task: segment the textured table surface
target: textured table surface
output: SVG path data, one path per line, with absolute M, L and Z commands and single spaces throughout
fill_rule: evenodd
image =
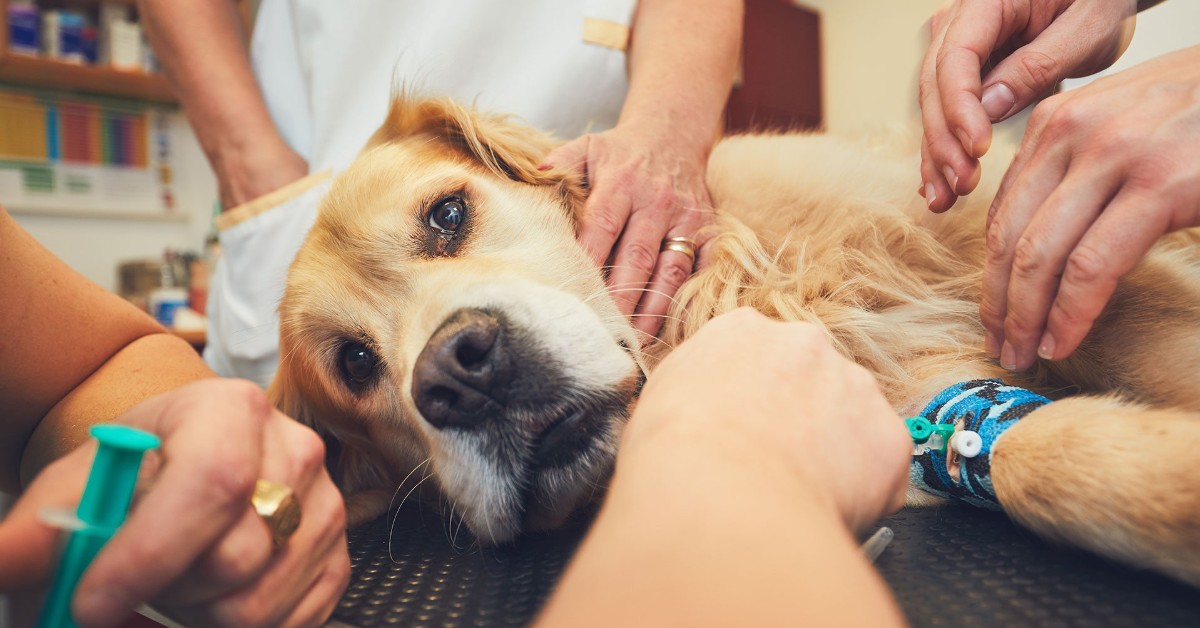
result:
M 1048 544 L 1011 524 L 1004 516 L 959 505 L 931 509 L 906 510 L 884 521 L 897 535 L 876 563 L 911 621 L 916 626 L 1200 626 L 1200 592 L 1147 573 L 1136 572 L 1077 551 Z M 383 518 L 352 531 L 349 537 L 354 576 L 334 619 L 351 625 L 456 626 L 523 626 L 533 619 L 584 533 L 582 523 L 551 535 L 526 538 L 511 547 L 483 549 L 467 545 L 467 534 L 453 535 L 437 513 L 409 504 L 401 508 L 393 525 Z

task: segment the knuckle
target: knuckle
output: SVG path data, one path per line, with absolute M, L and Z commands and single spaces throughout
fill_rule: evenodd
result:
M 347 526 L 348 520 L 344 504 L 339 492 L 331 502 L 330 512 L 327 514 L 328 528 L 333 531 L 336 531 L 336 534 L 341 535 Z M 337 547 L 344 548 L 345 543 L 343 543 Z M 336 488 L 331 490 L 336 492 Z
M 938 90 L 938 86 L 936 80 L 936 71 L 934 72 L 922 72 L 918 80 L 918 97 L 920 102 L 924 102 L 929 99 L 937 98 Z M 940 65 L 940 54 L 939 61 L 936 65 Z
M 235 379 L 222 379 L 217 385 L 221 387 L 220 393 L 245 411 L 248 418 L 264 421 L 271 415 L 273 407 L 262 389 L 256 384 L 247 380 Z
M 1041 129 L 1045 128 L 1063 101 L 1061 96 L 1058 95 L 1047 98 L 1036 104 L 1031 110 L 1028 123 L 1029 128 L 1034 129 Z
M 865 394 L 873 393 L 877 391 L 877 381 L 874 375 L 866 368 L 856 363 L 849 363 L 850 369 L 850 377 L 855 390 L 861 391 Z
M 1029 93 L 1037 93 L 1044 90 L 1057 80 L 1057 72 L 1058 64 L 1055 58 L 1039 51 L 1027 51 L 1017 55 L 1015 70 L 1015 81 L 1025 88 Z
M 992 302 L 993 301 L 986 297 L 980 301 L 979 314 L 981 320 L 985 326 L 990 329 L 998 329 L 1002 327 L 1004 322 L 1004 310 Z
M 1018 241 L 1013 251 L 1012 267 L 1015 274 L 1022 277 L 1030 277 L 1046 269 L 1047 256 L 1043 248 L 1037 240 L 1027 236 L 1022 236 Z
M 635 268 L 647 272 L 651 271 L 654 267 L 657 257 L 657 250 L 648 246 L 645 242 L 639 241 L 632 241 L 624 245 L 621 256 L 624 266 Z
M 637 161 L 626 161 L 608 168 L 605 174 L 610 185 L 617 188 L 628 188 L 636 182 L 639 169 L 636 167 Z
M 1040 332 L 1041 324 L 1045 321 L 1035 321 L 1033 314 L 1025 310 L 1016 308 L 1008 310 L 1004 325 L 1005 337 L 1018 341 L 1024 341 L 1029 339 Z
M 659 268 L 659 274 L 662 281 L 666 285 L 664 291 L 670 296 L 691 276 L 691 265 L 685 259 L 665 261 Z M 681 255 L 671 256 L 674 257 L 684 257 Z
M 719 315 L 714 318 L 707 324 L 701 328 L 701 333 L 706 333 L 704 330 L 711 328 L 714 330 L 719 330 L 727 327 L 733 329 L 745 329 L 750 325 L 754 324 L 760 316 L 757 311 L 745 305 L 731 311 Z
M 1061 291 L 1051 309 L 1048 323 L 1056 329 L 1070 333 L 1088 329 L 1095 319 L 1095 314 L 1086 308 L 1079 298 L 1069 291 Z
M 945 73 L 947 64 L 953 64 L 955 55 L 957 49 L 944 44 L 937 52 L 934 58 L 934 67 L 937 75 Z M 933 87 L 936 89 L 936 82 Z
M 1001 260 L 1006 259 L 1009 253 L 1010 239 L 1007 228 L 1001 220 L 994 219 L 988 227 L 985 236 L 985 243 L 986 253 L 989 258 L 997 260 Z M 994 217 L 998 216 L 998 208 L 993 215 Z
M 239 456 L 215 454 L 212 460 L 213 464 L 204 472 L 204 485 L 208 493 L 208 497 L 218 504 L 243 505 L 248 502 L 254 490 L 257 479 L 257 469 L 255 465 Z
M 763 318 L 761 314 L 755 308 L 748 306 L 741 306 L 721 318 L 731 322 L 741 322 L 756 321 Z
M 624 226 L 623 221 L 609 211 L 598 211 L 588 215 L 587 220 L 593 228 L 601 232 L 609 239 L 615 241 L 620 234 Z
M 1184 183 L 1178 172 L 1179 164 L 1183 162 L 1174 155 L 1165 155 L 1151 152 L 1139 155 L 1127 178 L 1127 184 L 1131 191 L 1153 193 L 1166 199 L 1177 198 L 1185 198 L 1188 194 L 1181 189 L 1190 187 L 1190 183 Z M 1137 143 L 1130 143 L 1107 154 L 1130 154 L 1130 150 Z
M 795 341 L 801 349 L 812 355 L 819 355 L 833 349 L 827 336 L 821 328 L 816 325 L 808 323 L 796 323 L 793 328 Z
M 246 582 L 256 575 L 270 559 L 272 551 L 267 543 L 259 543 L 235 548 L 223 545 L 218 548 L 216 556 L 210 561 L 208 570 L 218 582 L 231 583 L 236 584 Z
M 324 528 L 324 539 L 344 551 L 345 543 L 336 543 L 339 537 L 344 534 L 347 521 L 347 517 L 344 499 L 340 491 L 333 485 L 332 480 L 323 479 L 310 492 L 305 504 L 305 508 L 313 509 L 322 513 L 320 520 Z
M 1045 125 L 1046 133 L 1051 137 L 1059 137 L 1076 134 L 1090 122 L 1090 115 L 1087 105 L 1078 99 L 1070 99 L 1063 102 L 1050 113 Z
M 652 208 L 663 209 L 670 209 L 681 202 L 673 186 L 669 184 L 658 184 L 652 189 L 651 194 Z
M 1094 134 L 1092 142 L 1093 150 L 1100 155 L 1107 155 L 1122 154 L 1130 148 L 1138 146 L 1139 142 L 1132 132 L 1128 131 L 1125 127 L 1119 125 L 1106 128 Z
M 296 424 L 297 432 L 288 452 L 301 475 L 307 475 L 317 469 L 323 468 L 325 460 L 325 443 L 312 429 Z
M 1068 257 L 1064 273 L 1063 280 L 1074 285 L 1085 286 L 1094 284 L 1099 281 L 1106 278 L 1107 270 L 1104 256 L 1089 246 L 1081 245 L 1074 250 Z

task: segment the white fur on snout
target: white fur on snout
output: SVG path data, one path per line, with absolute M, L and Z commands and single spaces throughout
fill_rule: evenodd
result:
M 613 390 L 636 374 L 638 367 L 594 310 L 574 295 L 524 279 L 496 279 L 464 286 L 444 302 L 440 320 L 431 322 L 430 329 L 436 329 L 445 318 L 462 309 L 483 309 L 502 315 L 510 328 L 523 330 L 525 338 L 534 339 L 542 352 L 555 358 L 570 388 L 581 391 Z M 469 430 L 438 430 L 423 421 L 423 427 L 432 439 L 442 445 L 433 447 L 435 474 L 445 493 L 477 536 L 491 543 L 504 542 L 519 533 L 523 514 L 519 496 L 536 477 L 514 477 L 481 451 L 480 436 Z M 611 458 L 615 451 L 616 433 L 610 433 L 598 447 L 595 453 L 564 469 L 556 469 L 542 484 L 566 510 L 575 507 L 611 462 L 595 458 L 601 455 Z

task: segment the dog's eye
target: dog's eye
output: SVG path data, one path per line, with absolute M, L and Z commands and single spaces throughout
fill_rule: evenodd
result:
M 428 214 L 428 224 L 439 231 L 444 235 L 451 236 L 459 230 L 466 218 L 466 206 L 462 200 L 456 197 L 451 197 L 441 200 L 436 203 Z
M 364 344 L 357 342 L 347 342 L 341 349 L 339 357 L 340 366 L 343 376 L 352 388 L 360 387 L 369 382 L 375 374 L 378 366 L 378 360 L 375 354 Z

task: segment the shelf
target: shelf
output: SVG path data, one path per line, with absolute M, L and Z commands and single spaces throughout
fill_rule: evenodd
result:
M 124 71 L 109 68 L 74 64 L 4 52 L 0 52 L 0 83 L 6 83 L 90 94 L 173 104 L 177 101 L 166 77 L 135 71 Z

